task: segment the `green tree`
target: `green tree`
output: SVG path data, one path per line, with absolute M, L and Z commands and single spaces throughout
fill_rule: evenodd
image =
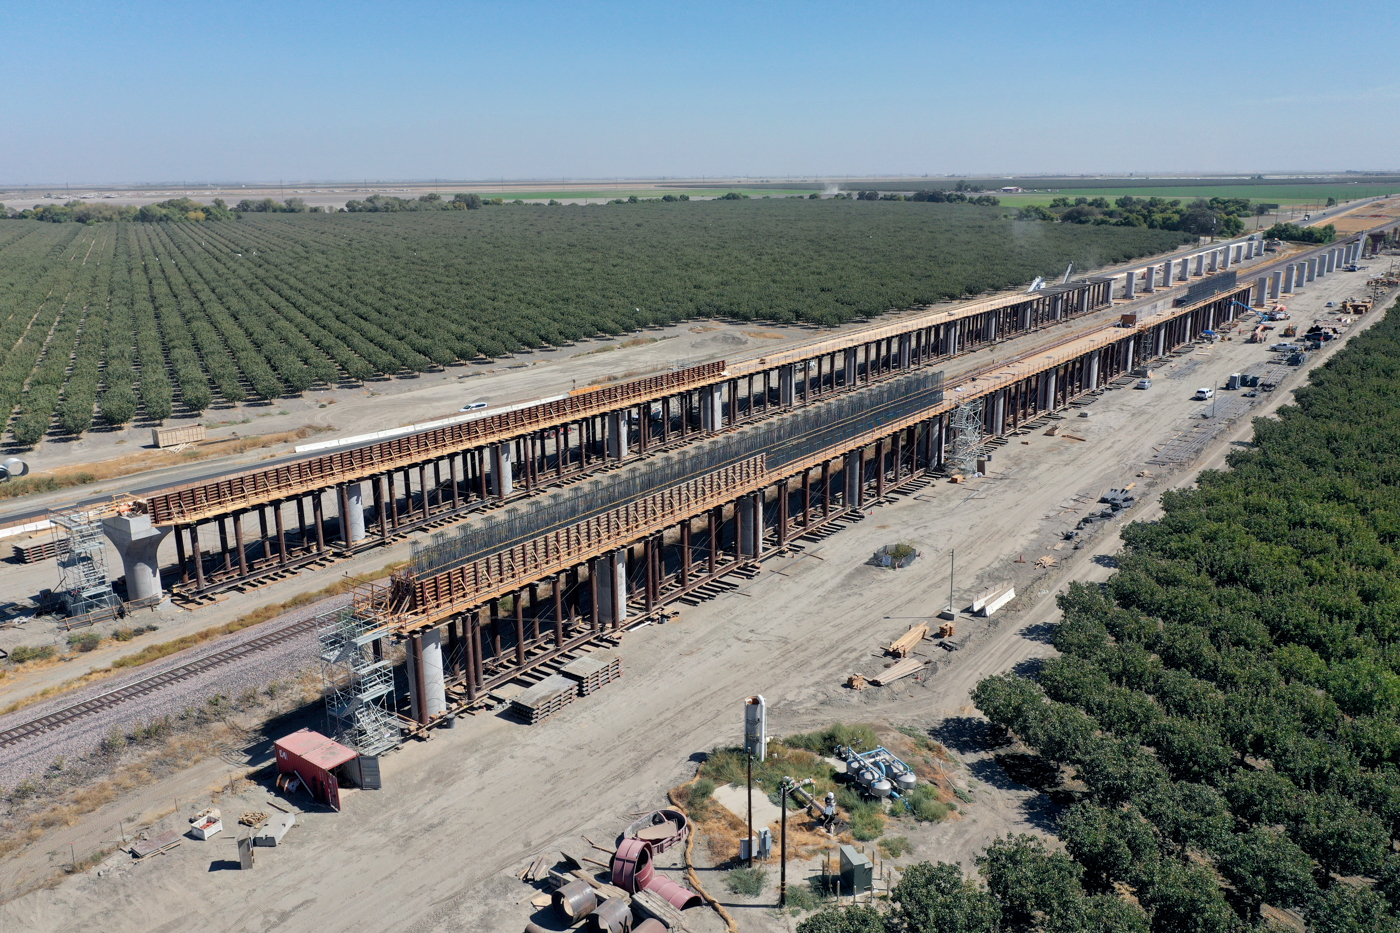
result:
M 1308 914 L 1308 926 L 1310 933 L 1400 933 L 1400 922 L 1390 912 L 1384 899 L 1369 888 L 1353 888 L 1342 882 L 1332 886 Z
M 1235 886 L 1237 892 L 1249 902 L 1257 915 L 1263 902 L 1280 907 L 1307 911 L 1318 893 L 1312 874 L 1313 864 L 1308 855 L 1283 833 L 1271 828 L 1256 826 L 1240 837 L 1236 850 L 1221 861 L 1220 866 L 1227 879 Z
M 999 928 L 1000 913 L 997 903 L 988 892 L 964 877 L 961 869 L 953 864 L 923 862 L 909 867 L 891 892 L 895 921 L 908 931 L 936 931 L 940 933 L 996 933 Z
M 815 913 L 801 921 L 797 926 L 797 933 L 885 933 L 889 929 L 882 914 L 871 906 L 851 906 L 847 907 L 828 908 Z
M 1008 836 L 994 841 L 975 861 L 990 893 L 1000 905 L 1003 922 L 1012 930 L 1030 930 L 1042 924 L 1049 926 L 1056 917 L 1075 915 L 1083 894 L 1079 879 L 1083 869 L 1063 852 L 1050 852 L 1041 839 L 1025 834 Z

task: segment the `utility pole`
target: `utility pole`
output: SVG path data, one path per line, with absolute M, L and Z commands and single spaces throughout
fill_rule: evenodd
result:
M 798 782 L 790 777 L 784 777 L 781 785 L 780 800 L 782 815 L 780 831 L 781 840 L 779 905 L 779 909 L 786 907 L 786 848 L 787 802 L 789 792 L 796 787 L 814 784 L 813 780 L 808 778 Z

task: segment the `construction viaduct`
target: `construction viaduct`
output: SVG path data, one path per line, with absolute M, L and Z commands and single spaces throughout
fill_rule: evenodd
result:
M 981 443 L 1058 409 L 1265 302 L 1270 277 L 1301 268 L 1322 275 L 1362 255 L 1359 238 L 1251 270 L 1253 284 L 1199 260 L 1194 302 L 1157 301 L 1148 312 L 1076 331 L 1072 322 L 1133 295 L 1139 276 L 1151 292 L 1157 268 L 1169 284 L 1172 265 L 1192 258 L 1158 259 L 1155 266 L 919 314 L 739 363 L 712 363 L 344 450 L 120 500 L 104 526 L 122 554 L 131 601 L 160 596 L 163 575 L 177 595 L 197 600 L 402 538 L 412 531 L 453 525 L 412 546 L 412 560 L 386 583 L 360 586 L 322 653 L 364 656 L 351 679 L 387 683 L 376 696 L 392 691 L 387 644 L 405 642 L 411 715 L 389 711 L 399 730 L 425 729 L 458 706 L 591 640 L 655 616 L 668 604 L 735 572 L 748 574 L 767 553 L 857 517 L 870 502 L 949 467 L 957 408 L 980 400 Z M 1059 338 L 945 381 L 939 365 L 970 351 L 1056 327 Z M 373 698 L 362 692 L 336 714 L 344 738 L 382 748 L 383 718 L 357 721 L 357 709 Z M 1257 255 L 1258 241 L 1212 248 L 1237 262 Z M 176 564 L 162 571 L 156 551 L 166 534 L 175 534 Z

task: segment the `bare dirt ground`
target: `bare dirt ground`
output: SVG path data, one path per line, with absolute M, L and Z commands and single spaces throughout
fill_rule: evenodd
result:
M 1136 480 L 1147 496 L 1122 518 L 1103 524 L 1081 551 L 1051 549 L 1078 517 L 1065 509 L 1133 479 L 1160 446 L 1202 412 L 1190 394 L 1268 356 L 1267 348 L 1234 340 L 1177 360 L 1182 379 L 1160 371 L 1153 390 L 1106 392 L 1072 428 L 1084 442 L 1035 434 L 999 450 L 991 475 L 962 486 L 939 484 L 872 509 L 865 521 L 820 542 L 767 561 L 760 578 L 667 624 L 640 628 L 625 637 L 623 679 L 539 726 L 528 727 L 498 715 L 472 717 L 384 759 L 385 790 L 353 794 L 341 814 L 311 813 L 279 849 L 261 853 L 254 872 L 227 872 L 231 833 L 208 843 L 190 842 L 146 865 L 115 854 L 101 874 L 93 870 L 0 906 L 0 929 L 144 931 L 375 928 L 421 933 L 518 930 L 532 911 L 529 889 L 510 875 L 528 859 L 552 846 L 578 847 L 580 834 L 611 841 L 635 813 L 661 804 L 666 790 L 693 775 L 695 755 L 740 739 L 742 697 L 758 691 L 768 697 L 771 733 L 805 730 L 836 720 L 886 719 L 926 727 L 958 754 L 978 790 L 962 819 L 936 825 L 919 838 L 909 859 L 935 858 L 966 863 L 992 838 L 1007 831 L 1049 832 L 1054 809 L 1009 779 L 987 756 L 967 694 L 979 679 L 1048 655 L 1055 594 L 1069 579 L 1106 579 L 1122 520 L 1151 519 L 1154 497 L 1168 486 L 1190 484 L 1198 467 L 1218 465 L 1225 452 L 1248 438 L 1248 415 L 1266 414 L 1289 397 L 1286 390 L 1265 394 L 1189 468 Z M 991 621 L 959 616 L 958 652 L 922 649 L 935 663 L 928 676 L 858 693 L 841 687 L 847 673 L 880 669 L 879 646 L 946 605 L 948 550 L 957 550 L 959 606 L 989 584 L 1015 579 L 1021 600 Z M 1359 288 L 1360 278 L 1336 274 L 1293 297 L 1289 308 L 1303 328 L 1322 306 Z M 897 540 L 913 541 L 924 556 L 907 570 L 891 571 L 866 565 L 874 549 Z M 181 785 L 196 800 L 152 828 L 183 826 L 183 812 L 206 804 L 210 770 L 202 765 Z M 744 913 L 745 930 L 790 930 L 796 919 L 759 907 Z M 13 859 L 32 878 L 43 858 L 56 868 L 68 855 L 57 850 Z M 719 930 L 717 918 L 705 913 L 687 921 L 698 931 Z M 1063 558 L 1054 568 L 1037 571 L 1033 561 L 1044 554 Z M 1340 340 L 1308 361 L 1314 366 L 1335 351 Z M 703 883 L 729 901 L 713 873 Z M 0 882 L 13 891 L 14 875 L 8 865 Z
M 1335 225 L 1339 237 L 1345 237 L 1368 229 L 1386 221 L 1400 218 L 1400 199 L 1389 199 L 1382 201 L 1371 202 L 1332 217 L 1325 222 Z

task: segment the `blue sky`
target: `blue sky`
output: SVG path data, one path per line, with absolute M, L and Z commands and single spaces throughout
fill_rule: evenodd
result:
M 652 176 L 1340 170 L 1400 168 L 1400 62 L 1388 44 L 1400 17 L 1390 3 L 1311 4 L 1241 0 L 1172 3 L 694 3 L 157 2 L 67 2 L 6 4 L 0 14 L 7 51 L 0 59 L 0 184 L 393 179 L 584 178 Z

